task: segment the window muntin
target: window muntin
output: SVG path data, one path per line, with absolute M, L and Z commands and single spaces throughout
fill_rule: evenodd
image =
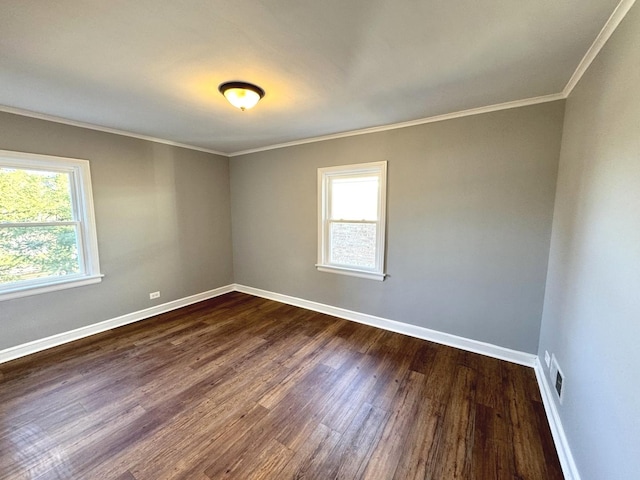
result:
M 386 195 L 386 161 L 364 164 L 322 168 L 318 170 L 319 212 L 319 226 L 318 267 L 319 271 L 328 271 L 381 280 L 384 280 L 384 239 Z
M 0 300 L 87 284 L 100 281 L 99 266 L 91 190 L 89 165 L 88 161 L 23 153 L 0 151 Z

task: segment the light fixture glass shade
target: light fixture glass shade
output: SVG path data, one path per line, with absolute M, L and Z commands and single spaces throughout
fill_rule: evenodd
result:
M 255 85 L 243 82 L 228 82 L 220 85 L 219 90 L 232 105 L 244 111 L 245 110 L 254 107 L 264 95 L 264 90 Z

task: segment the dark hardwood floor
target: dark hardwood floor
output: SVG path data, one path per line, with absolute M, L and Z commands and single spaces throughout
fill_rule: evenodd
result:
M 119 480 L 168 479 L 398 479 L 560 479 L 562 475 L 532 369 L 239 293 L 233 293 L 0 365 L 0 479 L 115 479 Z

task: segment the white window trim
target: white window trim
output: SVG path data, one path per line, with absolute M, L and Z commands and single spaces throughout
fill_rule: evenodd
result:
M 318 168 L 318 255 L 316 267 L 318 271 L 348 275 L 357 277 L 383 281 L 386 276 L 384 272 L 385 260 L 386 214 L 386 189 L 387 161 Z M 364 175 L 371 174 L 379 175 L 380 179 L 377 229 L 376 244 L 376 267 L 372 269 L 349 267 L 334 265 L 329 262 L 328 218 L 330 196 L 329 187 L 329 180 L 333 177 L 357 175 Z
M 85 160 L 36 154 L 0 150 L 0 158 L 2 166 L 8 166 L 17 168 L 38 169 L 70 173 L 72 199 L 78 219 L 68 223 L 78 223 L 80 227 L 78 239 L 81 273 L 60 278 L 49 277 L 0 286 L 0 301 L 87 285 L 100 282 L 103 276 L 100 271 L 93 199 L 89 161 Z

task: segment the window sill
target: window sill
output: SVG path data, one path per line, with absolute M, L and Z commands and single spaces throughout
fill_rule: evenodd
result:
M 3 301 L 28 296 L 51 292 L 66 289 L 89 285 L 101 282 L 104 275 L 98 274 L 99 275 L 85 276 L 71 279 L 59 280 L 44 284 L 24 286 L 20 286 L 0 291 L 0 301 Z
M 334 273 L 357 277 L 362 278 L 375 280 L 380 281 L 384 281 L 386 274 L 382 273 L 368 271 L 348 268 L 325 265 L 321 265 L 317 264 L 316 267 L 318 271 L 329 273 Z

